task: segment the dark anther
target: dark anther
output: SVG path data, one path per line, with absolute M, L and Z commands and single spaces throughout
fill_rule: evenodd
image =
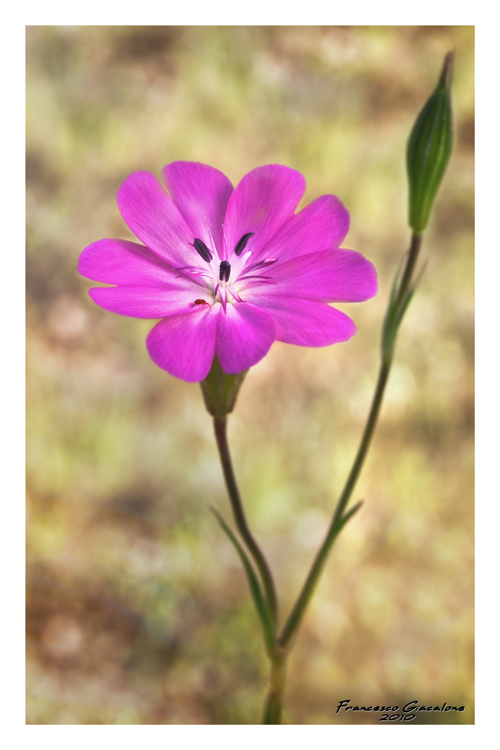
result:
M 210 251 L 203 241 L 195 237 L 193 244 L 197 252 L 201 257 L 202 259 L 208 263 L 210 263 L 212 259 L 212 255 Z
M 248 241 L 255 233 L 251 232 L 250 232 L 243 235 L 235 247 L 234 252 L 236 256 L 240 256 L 244 249 Z
M 229 279 L 231 270 L 231 266 L 229 262 L 224 260 L 220 264 L 219 279 L 221 282 L 223 281 L 227 282 Z

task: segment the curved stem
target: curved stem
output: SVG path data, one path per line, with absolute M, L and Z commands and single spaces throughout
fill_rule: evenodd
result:
M 375 428 L 389 375 L 392 362 L 392 345 L 389 351 L 384 351 L 380 367 L 378 379 L 369 415 L 356 457 L 345 485 L 336 507 L 332 521 L 323 543 L 317 554 L 304 585 L 288 619 L 278 639 L 279 646 L 284 649 L 289 649 L 293 638 L 299 626 L 316 586 L 332 546 L 343 525 L 357 508 L 357 506 L 344 516 L 344 512 L 362 468 Z M 422 241 L 422 235 L 413 233 L 405 267 L 395 297 L 392 308 L 389 308 L 389 314 L 396 315 L 404 307 Z
M 342 516 L 360 473 L 376 424 L 381 404 L 390 369 L 390 363 L 383 362 L 380 369 L 378 381 L 369 416 L 356 458 L 343 491 L 339 499 L 331 524 L 324 541 L 316 557 L 300 594 L 278 640 L 279 645 L 283 648 L 288 647 L 301 621 L 305 611 L 314 591 L 333 543 L 343 524 Z
M 260 572 L 266 595 L 266 599 L 275 625 L 277 618 L 277 599 L 273 579 L 268 565 L 263 554 L 249 529 L 245 516 L 234 474 L 227 439 L 227 417 L 214 417 L 214 429 L 227 489 L 230 499 L 234 517 L 239 532 L 255 562 Z

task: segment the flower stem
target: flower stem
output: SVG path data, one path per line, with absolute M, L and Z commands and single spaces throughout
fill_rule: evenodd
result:
M 359 506 L 355 507 L 344 516 L 344 513 L 362 468 L 376 425 L 391 367 L 393 350 L 392 345 L 389 351 L 383 351 L 377 384 L 368 418 L 355 460 L 337 504 L 330 527 L 322 545 L 316 556 L 299 596 L 286 623 L 278 639 L 278 644 L 282 649 L 289 650 L 321 574 L 329 553 L 338 534 L 346 521 Z M 420 249 L 422 238 L 422 234 L 413 234 L 405 265 L 392 307 L 389 307 L 388 314 L 396 320 L 399 311 L 403 310 Z M 396 324 L 396 329 L 401 321 L 401 315 Z
M 285 684 L 286 670 L 286 654 L 275 654 L 272 660 L 271 674 L 271 678 L 268 695 L 266 701 L 262 723 L 265 724 L 281 724 L 283 701 L 283 696 Z
M 422 234 L 413 232 L 402 275 L 396 280 L 387 311 L 382 342 L 382 358 L 377 383 L 368 418 L 355 460 L 337 504 L 332 521 L 322 545 L 316 556 L 299 596 L 281 633 L 268 652 L 271 663 L 271 678 L 263 716 L 262 724 L 281 724 L 286 673 L 286 660 L 296 634 L 315 589 L 333 544 L 344 525 L 358 509 L 361 503 L 345 511 L 364 463 L 377 422 L 392 363 L 396 334 L 414 290 L 411 285 L 422 241 Z M 269 567 L 247 525 L 232 466 L 227 439 L 227 416 L 214 416 L 215 433 L 225 479 L 237 527 L 260 572 L 274 629 L 277 621 L 277 602 L 274 584 Z
M 412 233 L 410 248 L 408 252 L 407 260 L 396 297 L 395 306 L 398 309 L 403 303 L 409 288 L 418 257 L 423 238 L 422 234 Z
M 377 385 L 369 416 L 356 458 L 343 491 L 338 502 L 332 521 L 324 541 L 315 559 L 296 603 L 277 641 L 282 648 L 289 648 L 293 637 L 296 633 L 315 588 L 334 541 L 342 526 L 342 515 L 351 495 L 360 472 L 374 431 L 390 369 L 390 363 L 383 362 L 380 368 Z
M 275 626 L 277 619 L 277 599 L 273 579 L 268 565 L 263 554 L 251 533 L 247 524 L 232 466 L 227 437 L 227 416 L 213 418 L 216 439 L 226 484 L 236 524 L 241 536 L 254 560 L 260 572 L 266 596 L 267 603 L 273 620 Z

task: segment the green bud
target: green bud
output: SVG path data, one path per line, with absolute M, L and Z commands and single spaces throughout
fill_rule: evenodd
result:
M 452 147 L 452 119 L 450 90 L 453 59 L 453 52 L 449 52 L 446 56 L 437 86 L 418 116 L 409 139 L 407 149 L 407 167 L 409 182 L 409 225 L 417 235 L 425 229 L 436 193 L 446 168 Z
M 210 370 L 206 378 L 200 383 L 206 407 L 208 411 L 212 416 L 220 418 L 225 416 L 233 410 L 240 387 L 248 370 L 246 370 L 238 374 L 232 375 L 223 371 L 217 356 L 215 356 Z

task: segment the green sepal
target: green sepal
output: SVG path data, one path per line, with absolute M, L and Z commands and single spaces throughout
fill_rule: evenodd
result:
M 427 225 L 433 202 L 447 165 L 452 147 L 452 119 L 450 89 L 453 53 L 449 52 L 445 58 L 442 71 L 436 88 L 425 104 L 417 118 L 409 138 L 407 149 L 407 170 L 409 182 L 409 224 L 413 231 L 419 235 Z
M 216 509 L 212 507 L 211 510 L 216 517 L 221 527 L 233 544 L 244 566 L 250 587 L 251 592 L 257 611 L 263 627 L 265 640 L 267 648 L 270 654 L 274 652 L 275 646 L 275 639 L 271 615 L 270 614 L 259 584 L 258 580 L 250 561 L 243 548 L 231 530 Z
M 214 356 L 211 368 L 205 379 L 200 383 L 206 407 L 208 411 L 212 416 L 220 418 L 225 416 L 233 410 L 240 387 L 248 370 L 242 372 L 234 375 L 229 374 L 224 371 L 221 366 L 218 357 Z

